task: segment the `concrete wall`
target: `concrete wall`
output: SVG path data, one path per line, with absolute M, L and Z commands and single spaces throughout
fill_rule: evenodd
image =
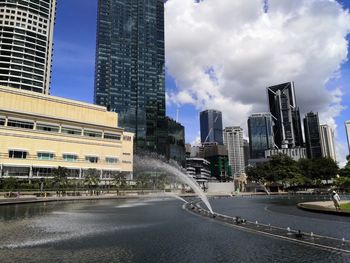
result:
M 233 193 L 235 189 L 234 184 L 234 182 L 227 182 L 223 183 L 213 182 L 208 182 L 208 193 L 222 193 L 229 194 Z

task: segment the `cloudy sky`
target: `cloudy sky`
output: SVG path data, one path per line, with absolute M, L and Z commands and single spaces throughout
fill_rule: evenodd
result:
M 192 143 L 199 137 L 199 111 L 209 108 L 213 108 L 223 111 L 224 126 L 241 125 L 246 131 L 246 120 L 251 113 L 267 111 L 266 86 L 291 81 L 295 81 L 297 101 L 302 115 L 310 111 L 319 112 L 321 124 L 327 123 L 336 128 L 336 136 L 338 161 L 343 162 L 348 151 L 344 126 L 344 121 L 350 118 L 350 63 L 347 59 L 350 27 L 349 1 L 317 0 L 205 0 L 200 2 L 191 0 L 168 0 L 165 7 L 166 35 L 166 62 L 167 114 L 175 119 L 178 109 L 180 122 L 186 127 L 186 141 Z M 97 0 L 61 0 L 58 4 L 53 66 L 53 78 L 51 94 L 91 102 L 93 97 L 94 70 Z

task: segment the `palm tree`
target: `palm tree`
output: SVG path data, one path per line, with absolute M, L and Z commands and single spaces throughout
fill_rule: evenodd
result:
M 59 167 L 53 170 L 53 175 L 54 177 L 53 182 L 56 187 L 57 191 L 57 195 L 63 194 L 63 190 L 60 189 L 64 189 L 67 186 L 68 182 L 68 169 L 64 167 L 59 166 Z
M 113 180 L 117 189 L 117 195 L 119 195 L 119 192 L 120 188 L 124 187 L 126 183 L 126 179 L 124 174 L 120 172 L 114 172 L 112 173 L 113 179 Z
M 100 177 L 99 172 L 95 169 L 91 169 L 90 167 L 85 173 L 84 184 L 87 185 L 90 190 L 90 195 L 92 195 L 92 187 L 94 187 L 98 186 L 100 181 Z

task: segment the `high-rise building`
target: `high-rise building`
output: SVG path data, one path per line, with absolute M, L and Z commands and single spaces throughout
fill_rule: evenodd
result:
M 252 114 L 248 119 L 248 130 L 249 136 L 250 154 L 250 158 L 253 159 L 265 158 L 265 150 L 272 149 L 274 148 L 273 125 L 272 117 L 270 113 L 258 113 L 256 114 Z
M 165 96 L 164 73 L 165 60 L 164 47 L 164 0 L 150 0 L 146 1 L 134 0 L 98 0 L 97 42 L 96 55 L 94 101 L 97 105 L 102 105 L 119 114 L 120 126 L 135 134 L 135 143 L 136 149 L 145 149 L 165 154 L 166 143 Z
M 244 139 L 243 141 L 244 153 L 244 163 L 245 167 L 248 166 L 249 161 L 250 157 L 250 145 L 248 140 Z
M 235 177 L 237 177 L 244 173 L 245 166 L 244 161 L 244 151 L 243 134 L 243 130 L 242 128 L 238 126 L 233 126 L 235 127 L 226 127 L 224 130 L 224 137 L 225 145 L 227 146 L 229 163 L 231 167 L 232 173 Z
M 350 121 L 346 121 L 345 124 L 347 139 L 348 143 L 349 153 L 350 155 Z
M 331 158 L 334 160 L 336 160 L 335 146 L 334 141 L 334 132 L 329 125 L 325 124 L 320 126 L 321 143 L 322 153 L 323 157 Z
M 279 148 L 285 148 L 302 147 L 303 143 L 301 123 L 299 109 L 296 103 L 294 83 L 293 82 L 289 82 L 267 88 L 268 98 L 270 111 L 273 119 L 273 125 L 274 141 L 275 145 Z
M 217 142 L 219 145 L 223 145 L 223 134 L 222 113 L 219 111 L 210 109 L 200 112 L 200 125 L 201 143 L 213 142 Z
M 4 86 L 47 94 L 49 94 L 51 75 L 52 54 L 53 40 L 53 32 L 55 20 L 56 6 L 56 0 L 17 0 L 7 1 L 1 0 L 0 6 L 0 84 Z
M 304 127 L 305 139 L 307 155 L 308 158 L 322 158 L 322 154 L 320 136 L 320 128 L 318 115 L 317 113 L 309 112 L 311 113 L 307 113 L 304 119 Z
M 185 130 L 184 126 L 172 119 L 168 117 L 166 117 L 167 123 L 167 130 L 168 138 L 166 148 L 166 157 L 169 159 L 175 160 L 176 161 L 183 166 L 185 166 L 186 161 L 186 157 L 185 152 L 186 154 L 185 143 Z

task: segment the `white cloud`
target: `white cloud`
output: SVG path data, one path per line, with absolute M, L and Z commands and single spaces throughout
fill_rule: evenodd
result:
M 264 12 L 262 0 L 205 0 L 200 3 L 190 0 L 168 0 L 166 7 L 166 52 L 168 73 L 176 79 L 178 91 L 169 95 L 170 100 L 179 104 L 188 103 L 193 104 L 197 109 L 214 108 L 223 111 L 224 125 L 240 125 L 246 128 L 246 119 L 250 113 L 267 110 L 266 86 L 295 80 L 297 99 L 302 114 L 312 110 L 320 113 L 321 121 L 334 125 L 334 119 L 342 110 L 340 89 L 328 90 L 324 87 L 330 79 L 338 77 L 341 64 L 347 60 L 347 44 L 346 37 L 350 30 L 350 14 L 339 4 L 333 0 L 268 0 L 268 13 Z

